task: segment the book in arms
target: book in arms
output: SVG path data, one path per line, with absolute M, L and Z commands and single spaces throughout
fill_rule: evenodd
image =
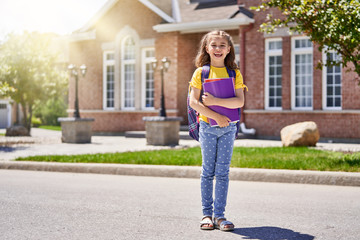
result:
M 204 92 L 208 92 L 209 93 L 215 97 L 220 98 L 231 98 L 236 96 L 235 91 L 234 78 L 219 78 L 215 79 L 205 79 L 203 85 Z M 228 117 L 231 121 L 232 122 L 236 122 L 240 120 L 239 110 L 238 108 L 232 109 L 220 106 L 212 105 L 214 106 L 208 106 L 210 109 L 222 115 L 224 115 Z M 218 126 L 217 122 L 214 120 L 209 118 L 210 125 L 213 126 Z

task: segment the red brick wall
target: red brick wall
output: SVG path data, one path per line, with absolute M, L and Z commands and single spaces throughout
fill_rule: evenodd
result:
M 96 40 L 89 40 L 72 43 L 70 47 L 70 62 L 79 66 L 84 63 L 88 66 L 88 72 L 85 78 L 79 77 L 79 92 L 81 116 L 95 118 L 93 125 L 93 131 L 110 132 L 121 132 L 131 130 L 144 130 L 145 124 L 142 120 L 142 116 L 157 115 L 157 112 L 127 111 L 102 111 L 102 85 L 103 77 L 102 69 L 103 65 L 101 43 L 115 42 L 116 36 L 125 26 L 129 26 L 136 31 L 141 39 L 155 39 L 155 53 L 158 60 L 167 57 L 172 61 L 168 72 L 164 73 L 165 101 L 168 116 L 180 116 L 184 118 L 183 124 L 187 124 L 186 101 L 188 84 L 195 69 L 194 61 L 201 38 L 205 33 L 181 34 L 177 32 L 169 33 L 156 33 L 152 27 L 162 22 L 162 19 L 138 1 L 128 0 L 121 0 L 111 10 L 100 19 L 96 25 Z M 254 15 L 255 21 L 252 27 L 245 35 L 245 53 L 245 71 L 242 72 L 245 83 L 250 89 L 245 95 L 245 122 L 248 128 L 254 127 L 259 135 L 266 136 L 279 136 L 281 128 L 292 123 L 311 120 L 317 123 L 322 137 L 353 138 L 360 138 L 360 98 L 358 82 L 354 80 L 356 74 L 343 72 L 343 110 L 357 110 L 353 112 L 338 112 L 322 111 L 322 71 L 315 69 L 316 64 L 322 57 L 315 44 L 313 57 L 314 65 L 314 89 L 313 104 L 315 112 L 311 111 L 305 112 L 291 111 L 291 36 L 283 37 L 283 57 L 282 102 L 284 111 L 269 112 L 265 110 L 265 79 L 265 41 L 264 34 L 258 32 L 259 26 L 265 20 L 267 12 L 258 12 Z M 155 110 L 160 108 L 161 82 L 160 72 L 158 69 L 155 73 Z M 74 80 L 73 77 L 70 81 L 69 94 L 69 108 L 72 109 L 74 104 Z M 229 31 L 236 43 L 241 42 L 240 28 L 239 31 Z M 258 4 L 262 0 L 242 0 L 247 8 Z M 276 16 L 279 12 L 271 10 Z
M 310 112 L 290 112 L 276 112 L 272 113 L 268 112 L 246 112 L 246 126 L 249 128 L 255 128 L 258 136 L 280 136 L 280 132 L 282 128 L 288 125 L 304 121 L 314 121 L 317 125 L 320 133 L 320 137 L 331 138 L 359 138 L 360 134 L 360 113 L 348 113 Z
M 265 39 L 263 33 L 258 32 L 261 23 L 265 21 L 267 12 L 256 12 L 254 16 L 255 22 L 252 28 L 246 33 L 245 44 L 245 52 L 240 54 L 245 54 L 246 64 L 243 74 L 245 82 L 249 89 L 245 96 L 245 123 L 248 128 L 255 128 L 259 136 L 280 136 L 280 130 L 287 125 L 303 121 L 314 121 L 317 123 L 321 137 L 342 138 L 360 138 L 360 87 L 355 79 L 356 75 L 352 72 L 347 72 L 343 68 L 342 83 L 342 107 L 343 111 L 322 111 L 322 70 L 316 68 L 317 63 L 322 59 L 322 54 L 318 50 L 318 45 L 314 43 L 313 58 L 313 107 L 314 111 L 291 111 L 291 36 L 282 37 L 283 45 L 282 90 L 282 105 L 283 111 L 275 111 L 273 112 L 264 110 L 265 84 L 265 65 L 264 61 L 265 55 L 264 51 L 265 43 Z M 239 0 L 239 3 L 244 3 L 247 8 L 257 5 L 262 1 L 259 0 Z M 279 12 L 273 9 L 269 11 L 278 16 Z M 347 110 L 357 110 L 355 111 L 345 111 Z
M 359 110 L 360 108 L 360 77 L 354 72 L 350 69 L 354 69 L 353 64 L 349 64 L 348 68 L 344 68 L 342 71 L 343 80 L 342 85 L 342 108 L 345 109 L 354 109 Z M 350 72 L 347 71 L 350 70 Z

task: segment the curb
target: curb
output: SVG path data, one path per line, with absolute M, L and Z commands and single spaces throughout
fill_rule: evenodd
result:
M 87 163 L 66 163 L 44 162 L 31 162 L 25 161 L 19 162 L 9 161 L 7 162 L 0 162 L 0 169 L 9 169 L 39 171 L 68 172 L 79 173 L 111 174 L 118 175 L 146 176 L 157 177 L 195 178 L 200 178 L 201 167 L 195 166 L 175 166 L 153 165 L 109 164 Z M 244 168 L 230 168 L 230 180 L 245 181 L 275 182 L 284 183 L 318 184 L 327 185 L 350 186 L 360 186 L 360 173 L 317 171 L 293 170 L 254 169 Z

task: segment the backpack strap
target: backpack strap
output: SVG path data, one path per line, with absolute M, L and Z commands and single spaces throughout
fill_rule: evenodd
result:
M 209 77 L 210 69 L 210 64 L 205 64 L 207 65 L 203 65 L 201 75 L 201 85 L 203 85 L 203 84 L 206 78 L 207 79 Z M 203 87 L 201 87 L 200 98 L 201 99 L 199 99 L 201 103 L 202 101 L 202 97 L 201 97 L 203 94 Z
M 231 79 L 232 76 L 235 80 L 236 77 L 236 73 L 235 70 L 230 69 L 226 67 L 228 74 Z

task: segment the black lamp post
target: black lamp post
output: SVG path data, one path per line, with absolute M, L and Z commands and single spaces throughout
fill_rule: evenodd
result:
M 74 118 L 80 118 L 79 108 L 78 91 L 78 71 L 79 69 L 83 77 L 85 76 L 87 69 L 87 68 L 84 64 L 79 67 L 79 68 L 72 64 L 71 63 L 68 67 L 68 69 L 70 72 L 71 76 L 74 76 L 75 78 L 75 107 Z
M 164 71 L 167 72 L 171 62 L 167 57 L 164 57 L 161 61 L 161 67 L 160 65 L 161 75 L 161 102 L 160 107 L 159 116 L 164 117 L 166 117 L 165 103 L 164 94 Z M 154 70 L 156 69 L 157 65 L 157 61 L 156 59 L 152 61 L 152 66 Z

